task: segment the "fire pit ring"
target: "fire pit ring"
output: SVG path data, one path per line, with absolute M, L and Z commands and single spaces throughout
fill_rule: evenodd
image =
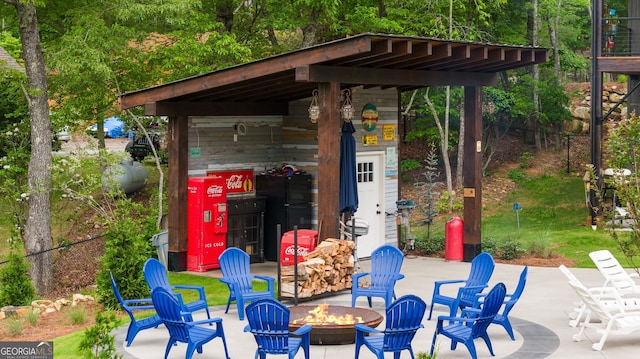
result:
M 334 345 L 353 344 L 355 341 L 355 331 L 354 324 L 339 324 L 333 323 L 319 324 L 309 323 L 312 327 L 310 334 L 310 344 L 315 345 Z M 369 309 L 344 306 L 328 305 L 327 310 L 328 315 L 340 316 L 351 315 L 355 318 L 362 317 L 362 323 L 372 328 L 377 327 L 383 320 L 383 316 L 377 312 Z M 292 332 L 304 325 L 306 323 L 294 323 L 295 320 L 305 318 L 313 310 L 317 308 L 317 306 L 306 305 L 290 307 L 290 320 L 289 327 Z

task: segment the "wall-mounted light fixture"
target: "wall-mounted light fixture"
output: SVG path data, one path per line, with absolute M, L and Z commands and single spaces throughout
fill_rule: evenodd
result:
M 354 110 L 351 101 L 351 93 L 349 89 L 345 89 L 343 93 L 344 95 L 344 102 L 342 106 L 341 107 L 341 113 L 342 117 L 345 122 L 351 122 L 354 116 Z
M 318 99 L 319 93 L 317 89 L 316 89 L 312 91 L 312 98 L 311 103 L 308 109 L 309 116 L 311 123 L 316 123 L 320 113 L 320 108 L 318 104 Z

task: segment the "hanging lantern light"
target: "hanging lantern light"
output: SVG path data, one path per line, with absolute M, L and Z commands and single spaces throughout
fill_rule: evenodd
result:
M 311 123 L 316 123 L 320 113 L 320 108 L 318 104 L 318 96 L 319 94 L 317 89 L 312 91 L 312 100 L 310 105 L 308 109 L 309 116 Z
M 345 122 L 351 122 L 354 116 L 354 110 L 351 101 L 351 95 L 350 90 L 346 89 L 344 91 L 344 102 L 342 106 L 341 107 L 341 111 L 342 117 Z

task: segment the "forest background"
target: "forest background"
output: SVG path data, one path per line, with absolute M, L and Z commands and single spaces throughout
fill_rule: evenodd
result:
M 549 47 L 551 60 L 546 64 L 500 74 L 499 86 L 485 89 L 485 167 L 490 162 L 495 141 L 512 125 L 531 131 L 538 149 L 546 145 L 546 136 L 562 129 L 562 123 L 570 118 L 564 84 L 588 80 L 590 44 L 591 4 L 588 0 L 435 0 L 428 1 L 352 0 L 225 0 L 209 1 L 187 0 L 128 0 L 106 1 L 56 0 L 4 0 L 0 9 L 2 20 L 1 46 L 25 65 L 26 74 L 9 71 L 0 79 L 0 127 L 2 146 L 0 150 L 0 194 L 5 204 L 0 222 L 8 247 L 21 253 L 45 253 L 64 238 L 53 238 L 51 227 L 57 216 L 69 216 L 68 212 L 51 210 L 51 198 L 66 198 L 84 205 L 108 210 L 103 213 L 106 224 L 131 218 L 132 205 L 120 211 L 96 202 L 86 179 L 81 183 L 71 178 L 78 172 L 65 160 L 51 155 L 55 141 L 51 136 L 61 128 L 81 129 L 92 123 L 98 123 L 99 144 L 104 148 L 101 128 L 103 119 L 113 115 L 122 116 L 132 127 L 141 123 L 141 110 L 121 114 L 117 99 L 118 94 L 208 72 L 364 32 L 392 34 L 478 42 Z M 448 194 L 461 184 L 462 161 L 448 158 L 461 156 L 461 88 L 434 88 L 405 94 L 403 113 L 413 119 L 411 130 L 404 139 L 437 147 L 445 174 Z M 52 288 L 51 256 L 28 256 L 31 277 L 37 293 L 48 293 Z M 627 1 L 606 1 L 607 7 L 616 8 L 619 16 L 625 16 Z M 146 208 L 147 219 L 161 215 L 164 210 L 161 203 L 159 208 Z M 160 225 L 148 219 L 145 239 Z M 402 163 L 403 171 L 420 166 L 420 161 Z M 106 162 L 99 154 L 96 162 L 104 166 Z

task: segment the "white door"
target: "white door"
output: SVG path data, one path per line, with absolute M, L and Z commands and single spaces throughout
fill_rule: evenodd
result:
M 367 258 L 371 256 L 371 252 L 384 243 L 385 239 L 384 182 L 384 152 L 364 152 L 356 154 L 357 170 L 358 192 L 359 205 L 358 209 L 354 216 L 363 219 L 369 223 L 369 229 L 367 235 L 361 236 L 357 238 L 357 250 L 358 258 Z

